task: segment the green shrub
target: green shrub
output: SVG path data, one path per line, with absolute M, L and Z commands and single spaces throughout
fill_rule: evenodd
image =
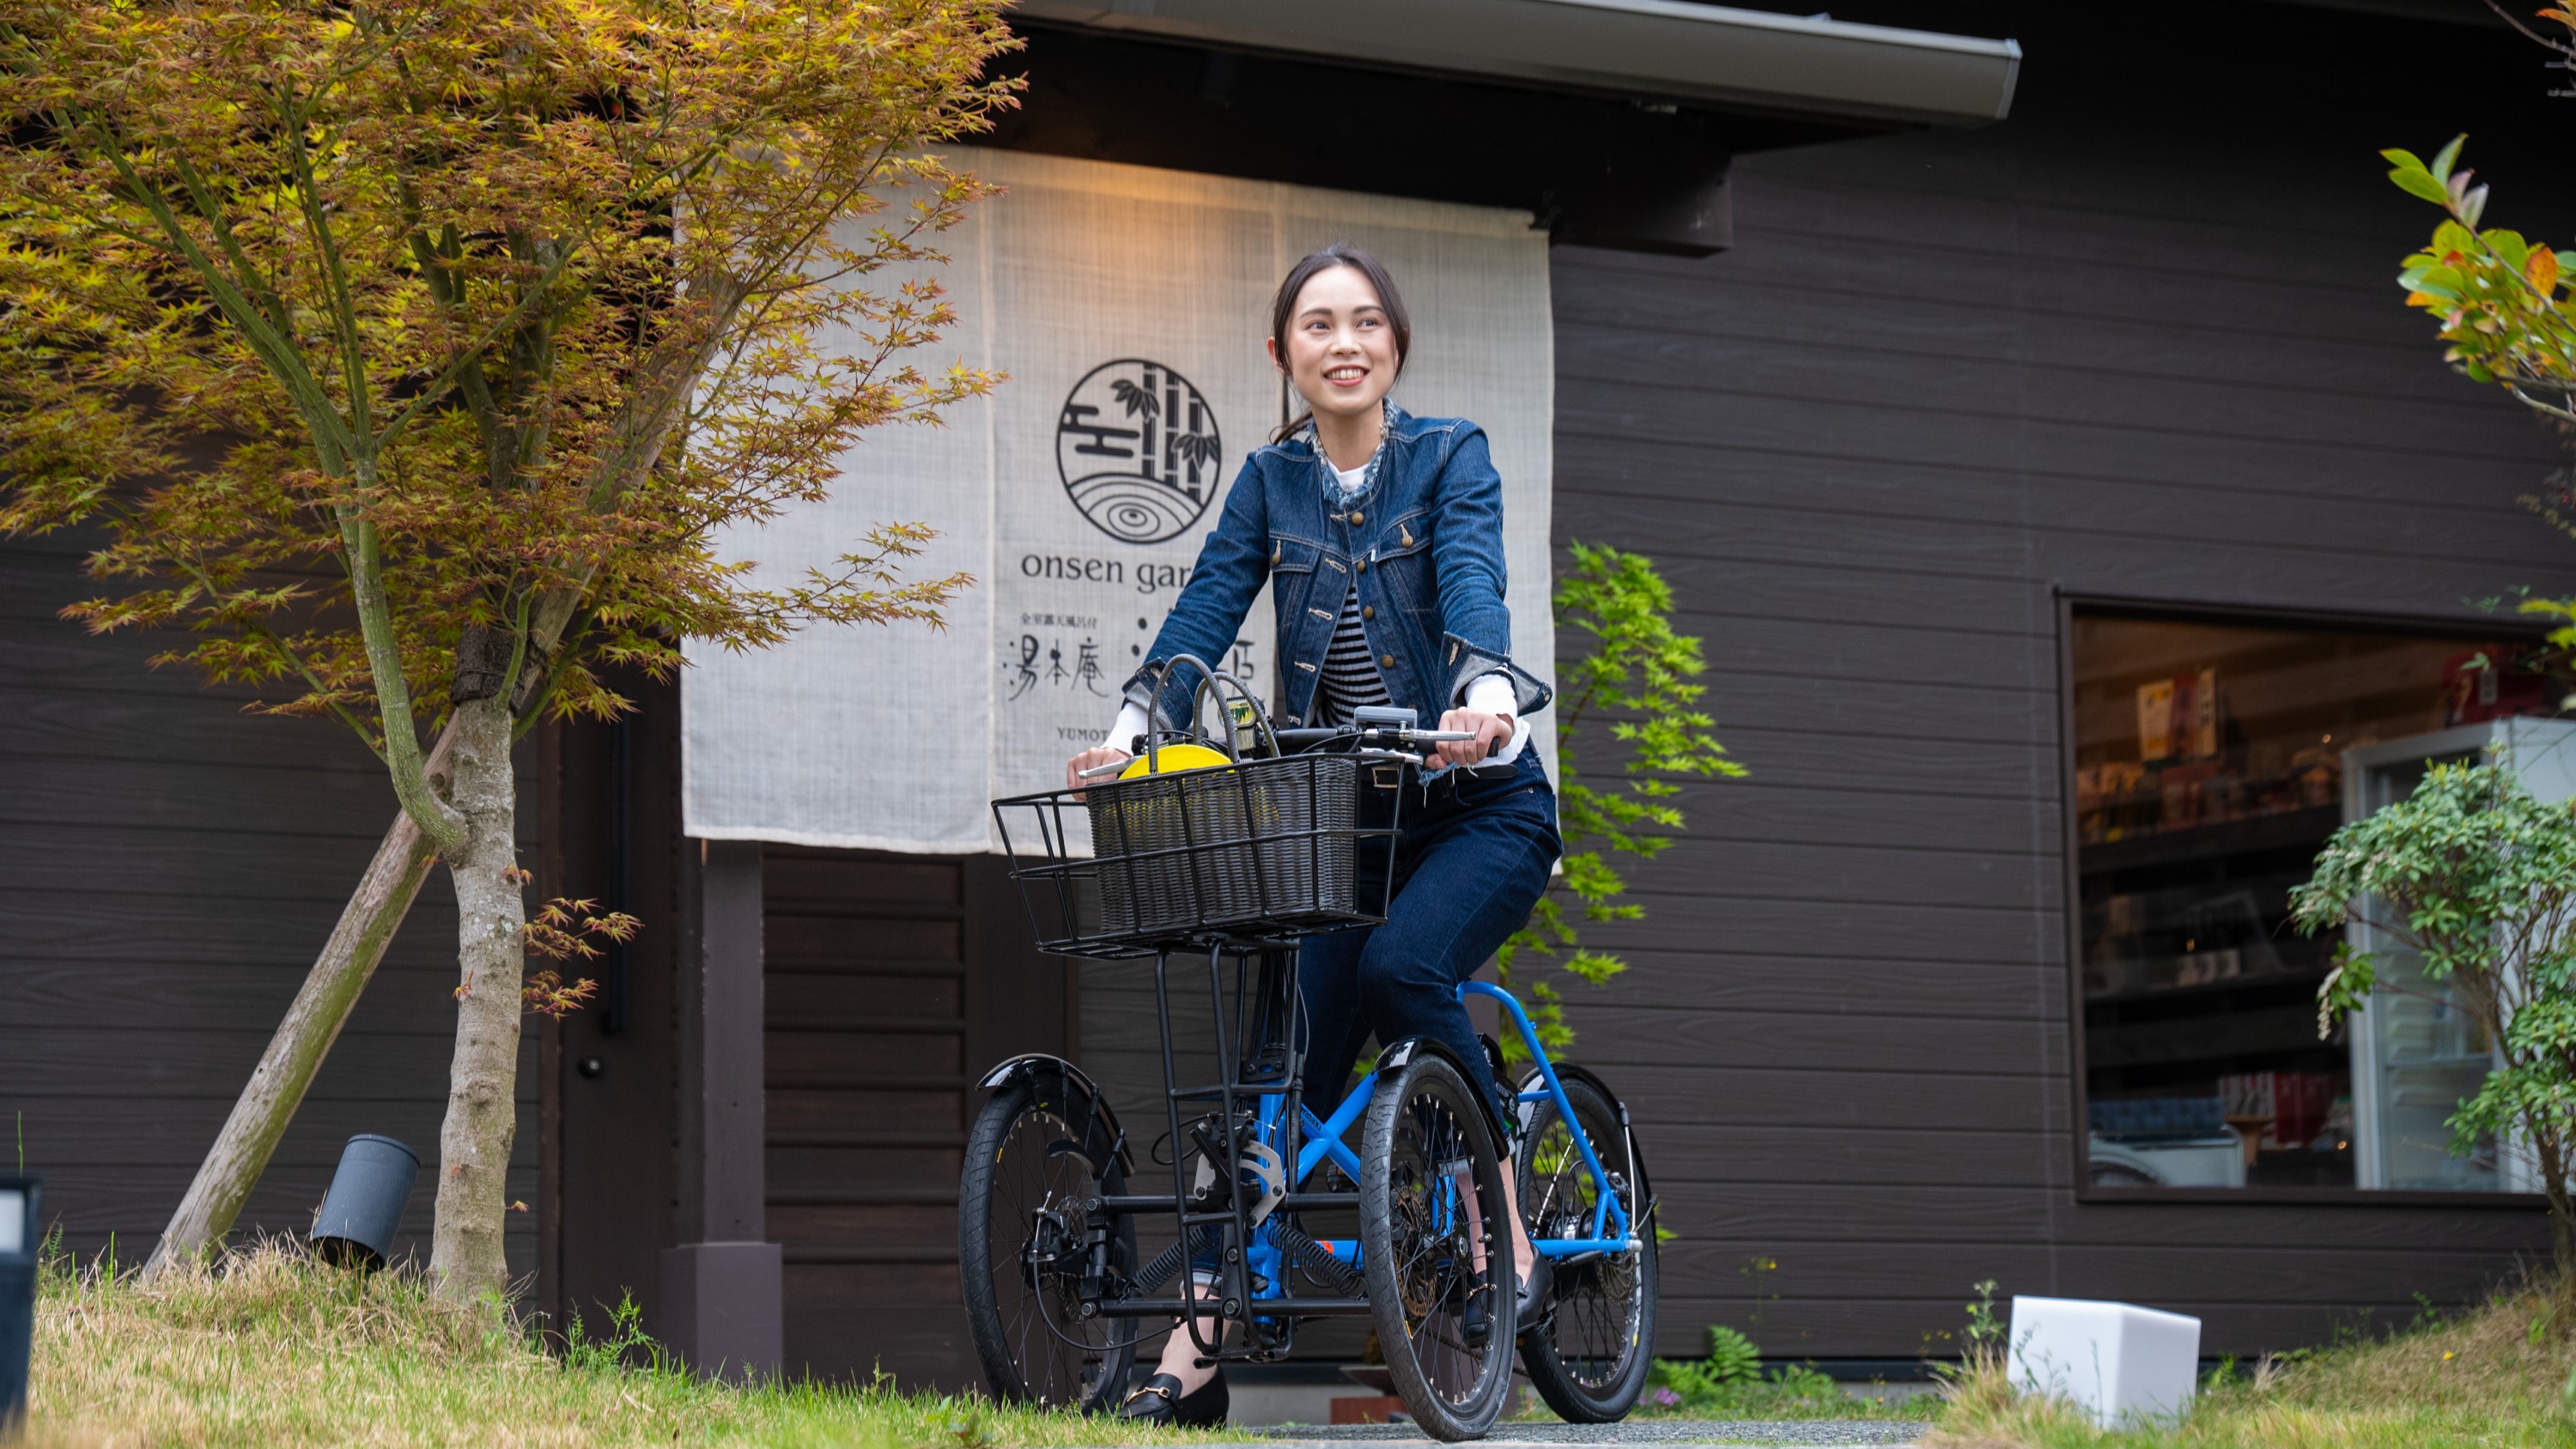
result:
M 1802 1418 L 1867 1416 L 1875 1406 L 1848 1396 L 1834 1380 L 1809 1365 L 1783 1365 L 1764 1371 L 1758 1346 L 1742 1332 L 1720 1324 L 1709 1328 L 1709 1356 L 1701 1361 L 1656 1360 L 1644 1408 L 1706 1418 Z

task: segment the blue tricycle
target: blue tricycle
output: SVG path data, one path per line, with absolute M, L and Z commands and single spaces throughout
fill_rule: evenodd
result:
M 1074 1062 L 1037 1054 L 1000 1062 L 981 1081 L 992 1092 L 967 1141 L 960 1202 L 962 1288 L 973 1339 L 993 1391 L 1006 1398 L 1099 1412 L 1123 1396 L 1139 1342 L 1169 1329 L 1187 1332 L 1204 1360 L 1265 1363 L 1289 1356 L 1301 1323 L 1336 1317 L 1369 1319 L 1390 1380 L 1419 1428 L 1444 1441 L 1483 1436 L 1511 1398 L 1513 1348 L 1542 1399 L 1569 1422 L 1612 1422 L 1634 1407 L 1652 1362 L 1656 1295 L 1655 1205 L 1625 1107 L 1594 1073 L 1549 1059 L 1528 1016 L 1507 991 L 1470 981 L 1517 1033 L 1529 1060 L 1507 1112 L 1476 1087 L 1469 1065 L 1429 1038 L 1391 1043 L 1326 1120 L 1306 1107 L 1296 940 L 1384 920 L 1405 783 L 1431 745 L 1460 736 L 1414 728 L 1411 711 L 1368 711 L 1344 729 L 1275 730 L 1240 682 L 1186 658 L 1200 673 L 1198 731 L 1158 728 L 1116 780 L 995 802 L 996 816 L 1046 951 L 1152 964 L 1166 1111 L 1148 1160 L 1170 1174 L 1168 1189 L 1138 1190 L 1136 1151 L 1101 1087 Z M 1536 1252 L 1554 1260 L 1554 1294 L 1535 1322 L 1517 1322 L 1512 1202 Z M 1179 1055 L 1211 1063 L 1213 1081 L 1186 1081 L 1174 1045 L 1173 996 L 1198 976 L 1202 962 L 1212 1033 Z

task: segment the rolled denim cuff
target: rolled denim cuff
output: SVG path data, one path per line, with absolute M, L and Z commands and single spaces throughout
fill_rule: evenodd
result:
M 1150 659 L 1125 681 L 1121 692 L 1122 704 L 1136 706 L 1146 714 L 1148 731 L 1186 730 L 1192 727 L 1201 677 L 1193 670 L 1180 679 L 1173 679 L 1166 659 Z
M 1547 707 L 1554 693 L 1546 684 L 1511 661 L 1507 655 L 1484 649 L 1453 634 L 1444 634 L 1443 661 L 1451 671 L 1445 698 L 1450 707 L 1462 707 L 1470 684 L 1486 674 L 1502 673 L 1512 681 L 1515 697 L 1515 716 L 1523 719 Z
M 1121 688 L 1122 707 L 1133 706 L 1145 714 L 1149 731 L 1154 727 L 1154 718 L 1157 713 L 1157 686 L 1161 679 L 1161 660 L 1154 660 L 1141 667 L 1127 678 Z M 1111 744 L 1120 743 L 1112 739 Z

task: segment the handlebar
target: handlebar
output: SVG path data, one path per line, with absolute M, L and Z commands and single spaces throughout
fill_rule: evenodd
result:
M 1283 752 L 1296 752 L 1344 740 L 1356 741 L 1363 746 L 1399 747 L 1463 741 L 1475 738 L 1473 732 L 1416 729 L 1411 727 L 1381 726 L 1373 725 L 1286 729 L 1275 731 Z
M 1473 740 L 1474 732 L 1418 729 L 1407 726 L 1374 725 L 1352 726 L 1282 729 L 1274 732 L 1282 753 L 1295 754 L 1339 744 L 1348 744 L 1354 752 L 1368 757 L 1416 761 L 1438 744 Z M 1077 772 L 1077 779 L 1090 780 L 1119 773 L 1132 763 L 1132 756 Z M 1488 756 L 1499 752 L 1507 740 L 1498 738 L 1489 747 Z

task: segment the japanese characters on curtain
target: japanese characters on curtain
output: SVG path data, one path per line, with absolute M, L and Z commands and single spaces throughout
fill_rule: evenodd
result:
M 1545 239 L 1523 214 L 985 150 L 966 150 L 961 163 L 1006 189 L 942 242 L 952 261 L 938 273 L 961 320 L 920 362 L 962 361 L 1010 375 L 991 398 L 951 410 L 944 426 L 877 429 L 849 452 L 833 498 L 723 540 L 727 553 L 787 578 L 848 552 L 879 521 L 920 520 L 942 532 L 915 573 L 972 572 L 978 582 L 950 612 L 948 629 L 815 627 L 780 648 L 743 655 L 692 645 L 683 685 L 685 826 L 691 836 L 925 852 L 993 849 L 988 800 L 1059 783 L 1063 759 L 1106 734 L 1120 691 L 1180 588 L 1244 458 L 1277 428 L 1290 401 L 1262 349 L 1276 281 L 1302 253 L 1337 239 L 1369 247 L 1386 260 L 1413 311 L 1414 351 L 1393 396 L 1416 414 L 1467 416 L 1486 426 L 1504 483 L 1516 659 L 1548 677 L 1553 653 L 1547 597 L 1553 365 Z M 1225 666 L 1271 697 L 1272 624 L 1266 595 L 1251 608 Z

